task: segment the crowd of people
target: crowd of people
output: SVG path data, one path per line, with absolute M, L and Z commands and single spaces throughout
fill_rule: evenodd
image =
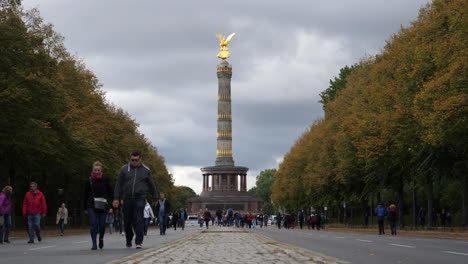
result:
M 154 223 L 159 226 L 160 235 L 165 235 L 167 228 L 173 227 L 175 231 L 178 227 L 184 230 L 188 215 L 187 208 L 172 210 L 171 205 L 162 191 L 157 198 L 157 190 L 150 169 L 142 163 L 142 154 L 138 151 L 133 151 L 130 156 L 130 161 L 121 168 L 116 184 L 112 188 L 109 177 L 103 174 L 103 164 L 97 161 L 92 164 L 90 175 L 85 178 L 81 200 L 83 212 L 89 216 L 91 243 L 91 250 L 102 249 L 104 245 L 105 230 L 107 225 L 111 235 L 114 231 L 126 237 L 126 247 L 132 247 L 133 239 L 137 248 L 141 248 L 144 237 L 148 234 L 149 226 Z M 225 210 L 218 208 L 213 215 L 209 209 L 199 209 L 197 217 L 200 230 L 204 227 L 208 229 L 209 225 L 230 226 L 241 228 L 247 228 L 266 227 L 270 224 L 285 229 L 303 228 L 319 230 L 323 229 L 328 220 L 326 214 L 314 210 L 308 211 L 301 210 L 297 213 L 279 212 L 273 216 L 259 212 L 248 212 L 244 214 L 231 208 Z M 23 200 L 22 213 L 27 222 L 29 239 L 27 243 L 42 242 L 41 229 L 41 219 L 47 215 L 47 206 L 44 194 L 39 190 L 37 182 L 31 182 Z M 12 186 L 6 185 L 0 193 L 0 244 L 10 243 L 9 236 L 12 224 L 11 213 L 12 201 L 11 197 L 13 190 Z M 391 235 L 397 235 L 397 223 L 399 219 L 399 212 L 395 205 L 391 203 L 386 209 L 383 204 L 379 204 L 373 213 L 377 216 L 379 235 L 385 234 L 385 220 L 390 225 Z M 66 206 L 63 202 L 56 212 L 56 223 L 59 227 L 60 235 L 63 237 L 69 216 Z M 433 210 L 432 219 L 434 227 L 439 217 L 441 226 L 451 225 L 451 215 L 443 208 L 441 211 Z M 426 222 L 426 213 L 421 206 L 417 216 L 420 225 L 424 226 Z M 151 194 L 154 202 L 150 204 L 146 198 L 147 191 Z
M 130 156 L 130 161 L 121 168 L 115 187 L 111 186 L 109 177 L 103 174 L 103 164 L 97 161 L 92 164 L 90 175 L 85 177 L 81 199 L 83 212 L 89 216 L 91 243 L 91 250 L 102 249 L 104 245 L 104 238 L 107 225 L 111 234 L 115 230 L 126 237 L 126 246 L 131 247 L 134 239 L 136 249 L 142 247 L 143 237 L 147 234 L 148 226 L 155 217 L 151 207 L 146 199 L 146 193 L 149 192 L 152 196 L 160 228 L 160 234 L 164 236 L 170 209 L 170 203 L 165 198 L 164 193 L 160 193 L 158 199 L 157 192 L 150 169 L 142 163 L 142 155 L 140 151 L 133 151 Z M 28 228 L 29 244 L 42 241 L 41 230 L 41 219 L 47 215 L 47 205 L 45 195 L 39 190 L 37 182 L 31 182 L 23 200 L 22 213 L 27 222 Z M 9 236 L 11 228 L 12 186 L 6 185 L 0 194 L 0 243 L 10 243 Z M 67 207 L 63 202 L 56 213 L 56 223 L 59 227 L 60 235 L 63 236 L 69 219 Z

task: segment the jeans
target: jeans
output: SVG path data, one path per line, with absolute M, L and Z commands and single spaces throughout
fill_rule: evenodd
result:
M 135 244 L 140 245 L 142 244 L 143 240 L 144 221 L 143 217 L 144 212 L 144 208 L 146 203 L 144 198 L 128 198 L 124 200 L 123 210 L 124 214 L 124 220 L 126 240 L 128 244 L 132 241 L 134 234 L 134 230 L 136 236 L 135 240 Z
M 59 225 L 61 233 L 63 234 L 64 232 L 64 219 L 60 219 L 59 221 Z
M 103 239 L 105 232 L 105 231 L 107 212 L 103 211 L 104 212 L 96 212 L 94 208 L 89 208 L 87 209 L 90 220 L 90 232 L 93 246 L 97 245 L 96 244 L 96 240 L 98 232 L 99 234 L 99 240 Z
M 185 224 L 185 219 L 179 219 L 179 223 L 181 228 L 183 229 L 181 230 L 184 230 Z
M 30 242 L 34 240 L 34 232 L 39 240 L 40 237 L 41 239 L 40 232 L 40 224 L 41 214 L 29 214 L 27 215 L 28 221 L 28 230 Z
M 9 239 L 9 235 L 11 228 L 11 215 L 7 214 L 2 215 L 4 216 L 0 216 L 4 218 L 4 224 L 1 228 L 0 226 L 0 241 L 8 241 Z
M 109 224 L 109 231 L 111 235 L 113 231 L 113 223 L 109 223 L 108 226 Z
M 396 221 L 389 221 L 390 225 L 391 233 L 392 235 L 396 235 L 397 234 L 396 227 Z
M 205 220 L 201 219 L 199 221 L 200 228 L 202 228 L 204 223 L 204 221 Z
M 144 218 L 144 235 L 146 235 L 148 230 L 149 223 L 151 219 L 149 216 L 148 218 Z
M 167 227 L 166 214 L 163 212 L 159 212 L 158 217 L 160 232 L 160 234 L 165 234 L 166 229 Z

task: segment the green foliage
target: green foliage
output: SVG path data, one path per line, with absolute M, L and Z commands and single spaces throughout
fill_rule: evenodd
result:
M 173 205 L 173 209 L 175 210 L 179 210 L 182 208 L 187 208 L 187 201 L 189 198 L 196 197 L 197 195 L 194 190 L 189 187 L 185 186 L 175 186 L 175 191 L 176 195 L 175 199 L 172 199 L 171 201 Z
M 350 67 L 348 66 L 343 67 L 345 68 L 341 68 L 338 77 L 334 77 L 334 80 L 330 80 L 330 86 L 324 91 L 320 93 L 321 100 L 319 102 L 323 104 L 324 110 L 328 103 L 336 98 L 338 92 L 346 87 L 347 79 L 346 81 L 347 76 L 351 74 L 353 70 L 357 65 L 354 65 Z
M 247 191 L 254 196 L 263 199 L 264 204 L 262 209 L 264 213 L 270 214 L 273 212 L 273 208 L 271 200 L 271 187 L 274 181 L 275 177 L 276 169 L 267 169 L 260 172 L 260 173 L 256 178 L 256 186 Z

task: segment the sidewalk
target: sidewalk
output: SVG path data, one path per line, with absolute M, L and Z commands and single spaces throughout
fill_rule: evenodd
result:
M 449 239 L 468 240 L 468 232 L 459 230 L 460 231 L 440 230 L 430 230 L 426 229 L 422 230 L 402 230 L 397 228 L 398 235 L 406 236 L 410 236 L 427 237 L 434 238 Z M 373 233 L 378 234 L 378 227 L 374 228 L 360 228 L 346 227 L 326 226 L 325 230 L 330 231 L 350 232 L 361 233 Z M 386 235 L 390 235 L 390 228 L 387 226 L 385 226 Z
M 222 264 L 231 263 L 260 263 L 264 264 L 269 263 L 304 263 L 335 264 L 349 263 L 343 261 L 301 248 L 279 242 L 258 234 L 243 231 L 235 228 L 217 227 L 210 227 L 210 229 L 202 232 L 170 243 L 158 248 L 149 249 L 133 255 L 117 260 L 110 262 L 110 264 L 119 264 L 124 263 L 129 264 L 138 263 L 143 264 L 148 263 L 218 263 Z

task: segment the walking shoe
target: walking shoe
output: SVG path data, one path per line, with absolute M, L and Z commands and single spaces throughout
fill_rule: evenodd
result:
M 3 241 L 0 240 L 0 244 L 3 244 Z
M 33 240 L 29 240 L 27 243 L 30 244 L 35 242 Z
M 140 244 L 136 244 L 136 248 L 139 249 L 143 246 Z
M 63 236 L 65 234 L 61 233 L 60 232 L 60 236 Z
M 131 242 L 127 242 L 126 245 L 127 248 L 131 248 L 132 246 L 132 242 L 130 241 Z
M 97 246 L 95 245 L 93 245 L 91 249 L 92 250 L 97 250 Z
M 42 240 L 41 236 L 39 235 L 38 234 L 37 238 L 40 243 Z
M 11 242 L 8 240 L 4 240 L 4 244 L 5 243 L 9 244 Z
M 99 239 L 99 248 L 102 249 L 104 245 L 103 240 L 104 239 Z

